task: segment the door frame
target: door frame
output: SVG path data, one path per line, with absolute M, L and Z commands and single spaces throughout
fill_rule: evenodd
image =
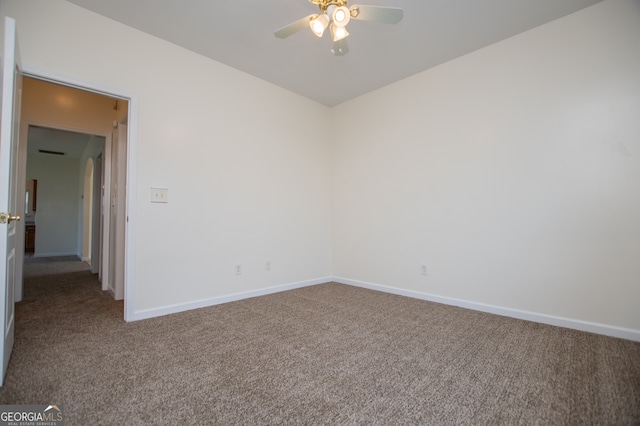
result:
M 125 199 L 126 210 L 124 232 L 124 321 L 135 321 L 135 255 L 136 251 L 135 232 L 137 221 L 136 209 L 137 181 L 136 167 L 137 161 L 137 139 L 139 99 L 135 93 L 109 87 L 93 82 L 83 81 L 49 70 L 33 67 L 28 64 L 23 64 L 22 75 L 45 81 L 124 100 L 128 102 L 127 133 Z M 106 158 L 108 150 L 105 145 L 105 157 L 103 156 L 103 169 L 107 171 Z M 110 136 L 104 141 L 106 145 L 112 141 Z M 26 162 L 26 154 L 24 158 L 25 163 L 21 164 L 24 169 Z M 104 179 L 105 187 L 108 181 Z M 26 179 L 26 175 L 21 177 Z
M 106 151 L 111 150 L 111 133 L 88 127 L 81 127 L 62 125 L 55 122 L 31 120 L 21 120 L 20 125 L 19 158 L 19 162 L 21 166 L 20 173 L 18 177 L 21 186 L 20 193 L 24 195 L 26 183 L 26 176 L 28 153 L 28 140 L 30 127 L 36 127 L 80 133 L 102 137 L 105 139 L 103 150 L 105 152 L 103 156 L 104 161 L 110 164 L 111 159 Z M 19 245 L 18 249 L 19 255 L 18 261 L 21 266 L 24 262 L 24 248 L 25 242 L 24 229 L 25 225 L 23 220 L 22 225 L 23 229 L 19 231 L 21 234 L 18 241 Z M 17 281 L 15 302 L 21 302 L 23 294 L 23 272 L 21 267 L 16 280 Z M 108 250 L 108 242 L 101 241 L 101 250 Z M 105 196 L 110 197 L 110 186 L 105 184 Z M 108 220 L 100 225 L 107 228 L 105 232 L 108 232 L 110 224 Z M 107 280 L 103 280 L 102 286 L 102 290 L 107 290 L 106 284 Z M 106 179 L 110 179 L 110 170 L 105 170 L 106 175 Z M 108 264 L 108 253 L 103 254 L 104 258 Z M 23 72 L 23 76 L 36 77 Z M 106 276 L 100 270 L 100 276 Z M 79 251 L 81 254 L 81 246 Z
M 95 225 L 93 221 L 94 211 L 93 213 L 95 196 L 94 191 L 95 186 L 94 182 L 95 176 L 95 162 L 93 157 L 90 156 L 85 159 L 83 166 L 82 183 L 82 194 L 81 198 L 82 202 L 81 215 L 82 219 L 79 225 L 81 232 L 79 232 L 79 252 L 83 261 L 91 265 L 93 254 L 93 228 Z
M 100 281 L 102 277 L 102 268 L 103 258 L 101 242 L 102 242 L 103 225 L 104 195 L 103 187 L 104 185 L 104 172 L 102 167 L 104 156 L 104 152 L 98 154 L 94 161 L 93 196 L 94 197 L 92 201 L 93 207 L 91 222 L 92 222 L 91 253 L 91 270 L 93 274 L 97 273 Z

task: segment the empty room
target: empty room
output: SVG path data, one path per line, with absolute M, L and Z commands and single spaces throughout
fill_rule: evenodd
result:
M 308 0 L 222 2 L 199 0 L 0 0 L 3 38 L 2 143 L 0 170 L 2 229 L 7 248 L 2 254 L 3 376 L 0 405 L 54 405 L 69 424 L 640 424 L 640 0 L 363 0 L 359 2 Z M 103 247 L 100 255 L 121 259 L 112 271 L 105 257 L 84 264 L 82 224 L 76 225 L 78 246 L 38 258 L 38 230 L 35 235 L 35 256 L 25 257 L 25 224 L 11 208 L 17 199 L 24 203 L 27 149 L 17 130 L 58 125 L 28 114 L 27 89 L 35 80 L 105 96 L 124 116 L 109 118 L 105 129 L 102 207 L 119 226 L 119 246 Z M 38 182 L 38 221 L 47 214 L 46 182 Z M 81 218 L 84 192 L 79 184 L 70 208 Z M 78 108 L 73 98 L 59 98 L 57 113 Z M 110 123 L 127 142 L 116 154 Z M 104 278 L 118 273 L 122 289 L 112 292 Z M 102 225 L 92 234 L 108 240 L 111 231 Z M 20 121 L 20 85 L 28 80 Z M 85 165 L 69 174 L 82 178 Z

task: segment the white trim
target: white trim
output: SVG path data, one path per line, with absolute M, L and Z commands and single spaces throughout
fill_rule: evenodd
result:
M 550 315 L 486 304 L 393 287 L 339 277 L 326 277 L 310 280 L 287 284 L 195 301 L 138 311 L 129 316 L 127 321 L 134 321 L 152 318 L 255 297 L 331 282 L 354 286 L 412 298 L 465 308 L 483 312 L 535 322 L 636 341 L 640 341 L 640 330 L 626 328 Z
M 136 311 L 133 316 L 127 320 L 132 321 L 147 319 L 211 306 L 276 293 L 305 287 L 315 285 L 327 283 L 332 281 L 332 277 L 327 277 L 286 284 L 260 289 L 248 291 L 222 296 L 166 306 L 158 308 Z
M 640 342 L 640 330 L 626 328 L 556 316 L 486 304 L 442 296 L 394 287 L 338 277 L 333 277 L 334 282 L 418 299 L 475 310 L 539 323 L 562 327 Z
M 48 122 L 42 121 L 22 120 L 23 123 L 26 123 L 27 127 L 27 135 L 24 137 L 28 139 L 28 132 L 30 127 L 37 127 L 50 129 L 55 130 L 59 130 L 85 134 L 100 137 L 106 137 L 110 135 L 99 129 L 84 128 L 73 126 L 69 126 Z M 37 78 L 36 76 L 31 78 Z M 42 81 L 48 81 L 47 79 Z M 78 158 L 79 161 L 82 158 Z
M 133 321 L 135 317 L 135 270 L 136 236 L 137 217 L 136 213 L 137 179 L 137 149 L 138 117 L 139 99 L 137 95 L 131 94 L 128 96 L 129 105 L 127 124 L 127 133 L 126 188 L 125 192 L 126 202 L 125 243 L 124 278 L 124 321 Z
M 101 195 L 101 231 L 102 235 L 101 242 L 101 260 L 100 265 L 101 287 L 103 291 L 107 291 L 110 280 L 109 261 L 110 263 L 110 252 L 109 248 L 110 242 L 110 231 L 111 223 L 109 214 L 111 203 L 111 160 L 112 162 L 111 153 L 113 136 L 111 131 L 105 137 L 105 142 L 103 152 L 103 161 L 102 174 L 103 186 Z
M 60 253 L 34 253 L 31 257 L 35 258 L 54 257 L 64 257 L 71 256 L 75 257 L 79 260 L 82 260 L 81 256 L 79 256 L 77 252 L 62 252 Z
M 106 86 L 91 81 L 83 80 L 49 70 L 23 63 L 21 70 L 22 74 L 27 76 L 57 84 L 62 84 L 68 86 L 75 87 L 81 90 L 90 92 L 114 98 L 118 98 L 124 100 L 130 100 L 130 94 L 126 93 L 119 89 Z

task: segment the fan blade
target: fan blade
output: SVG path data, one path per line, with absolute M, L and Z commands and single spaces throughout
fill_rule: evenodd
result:
M 332 53 L 336 56 L 342 56 L 346 55 L 349 51 L 348 43 L 346 38 L 335 42 L 333 42 L 332 49 Z
M 284 39 L 301 30 L 305 28 L 309 28 L 311 18 L 312 19 L 318 15 L 310 15 L 305 17 L 286 26 L 274 32 L 274 35 L 278 38 Z
M 390 24 L 396 24 L 402 20 L 403 16 L 403 10 L 399 8 L 375 6 L 355 5 L 350 8 L 352 18 L 359 20 L 379 22 Z

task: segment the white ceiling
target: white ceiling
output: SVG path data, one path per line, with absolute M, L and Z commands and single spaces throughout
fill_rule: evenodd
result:
M 89 141 L 98 136 L 62 130 L 46 128 L 37 126 L 29 126 L 27 148 L 28 146 L 28 154 L 33 155 L 40 155 L 52 157 L 71 158 L 77 159 L 81 157 Z M 40 152 L 41 150 L 59 152 L 65 155 L 60 155 Z
M 349 22 L 349 53 L 341 58 L 330 54 L 331 44 L 329 34 L 319 39 L 308 30 L 304 30 L 286 39 L 278 39 L 273 36 L 274 31 L 298 19 L 318 11 L 318 7 L 306 0 L 249 0 L 237 1 L 191 0 L 67 0 L 73 3 L 216 60 L 326 105 L 333 106 L 460 56 L 594 4 L 602 0 L 354 0 L 348 5 L 361 4 L 404 8 L 404 19 L 397 25 L 358 21 Z

